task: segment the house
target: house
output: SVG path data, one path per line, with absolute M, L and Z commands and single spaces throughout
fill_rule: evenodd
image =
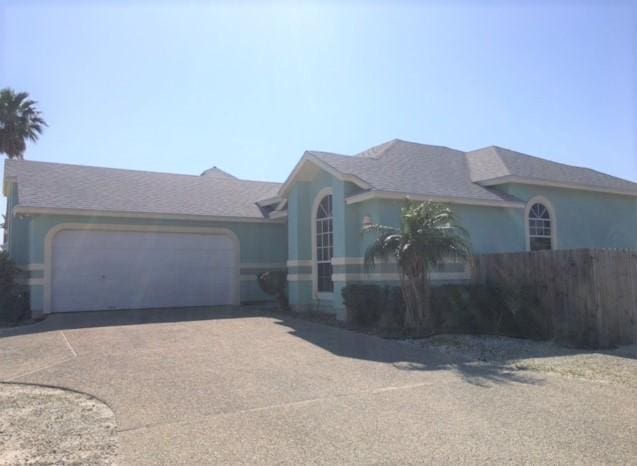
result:
M 637 184 L 589 169 L 565 165 L 494 146 L 468 152 L 443 147 L 393 140 L 352 156 L 307 150 L 283 184 L 241 180 L 215 167 L 198 176 L 171 174 L 16 160 L 5 161 L 4 193 L 7 201 L 7 250 L 25 274 L 22 283 L 29 288 L 34 313 L 113 309 L 222 305 L 231 305 L 267 299 L 254 280 L 257 273 L 269 270 L 288 270 L 290 304 L 298 308 L 317 308 L 344 316 L 340 291 L 348 282 L 397 282 L 396 264 L 382 263 L 371 272 L 363 268 L 363 252 L 373 239 L 361 233 L 362 226 L 369 222 L 398 226 L 405 198 L 448 202 L 469 234 L 475 254 L 561 248 L 637 248 Z M 466 264 L 450 262 L 431 273 L 437 283 L 468 279 Z

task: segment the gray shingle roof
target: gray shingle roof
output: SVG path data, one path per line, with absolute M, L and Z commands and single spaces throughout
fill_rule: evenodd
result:
M 357 156 L 349 156 L 312 151 L 311 153 L 327 164 L 342 173 L 356 176 L 371 185 L 373 190 L 447 197 L 462 198 L 496 202 L 518 200 L 506 194 L 472 183 L 469 176 L 469 169 L 464 152 L 440 146 L 433 146 L 395 140 L 387 144 L 379 146 L 382 150 L 366 151 Z
M 496 178 L 512 176 L 529 180 L 539 180 L 557 183 L 574 184 L 596 188 L 624 191 L 637 191 L 637 183 L 621 179 L 588 168 L 571 166 L 536 157 L 495 146 L 468 152 L 466 156 L 469 164 L 472 181 L 483 183 Z
M 379 145 L 353 156 L 315 151 L 307 151 L 341 173 L 357 177 L 370 185 L 372 190 L 446 197 L 472 199 L 480 201 L 517 201 L 513 197 L 481 184 L 487 180 L 507 176 L 555 183 L 576 184 L 583 188 L 615 190 L 637 194 L 637 184 L 589 169 L 566 165 L 496 147 L 492 147 L 467 153 L 445 147 L 408 142 L 395 139 Z
M 257 200 L 275 196 L 280 186 L 276 183 L 241 180 L 229 176 L 196 176 L 51 163 L 20 160 L 5 160 L 5 177 L 17 178 L 18 192 L 18 205 L 22 207 L 95 210 L 140 213 L 263 218 L 263 214 L 256 204 Z
M 240 180 L 215 167 L 204 172 L 202 176 L 184 175 L 18 160 L 5 160 L 5 178 L 16 178 L 18 185 L 18 207 L 74 209 L 158 214 L 264 218 L 264 211 L 259 208 L 256 201 L 276 197 L 281 185 L 276 183 Z M 620 191 L 637 195 L 637 183 L 610 176 L 590 169 L 570 166 L 530 156 L 494 146 L 467 153 L 445 147 L 420 144 L 395 139 L 374 147 L 354 156 L 314 151 L 307 152 L 343 175 L 351 175 L 369 184 L 371 190 L 446 198 L 459 198 L 491 203 L 518 201 L 514 197 L 487 186 L 494 179 L 508 177 L 578 186 L 583 188 Z
M 213 166 L 213 167 L 203 171 L 201 174 L 201 176 L 213 177 L 217 178 L 230 179 L 237 179 L 235 176 L 222 170 L 215 166 Z

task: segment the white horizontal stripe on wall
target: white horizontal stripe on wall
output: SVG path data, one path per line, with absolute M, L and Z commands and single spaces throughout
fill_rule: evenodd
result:
M 33 286 L 43 286 L 44 284 L 44 278 L 30 278 L 26 279 L 22 278 L 18 278 L 17 280 L 16 278 L 16 284 L 20 285 Z
M 333 257 L 331 261 L 332 265 L 338 266 L 343 265 L 364 265 L 364 257 Z M 388 263 L 396 263 L 396 259 L 394 257 L 390 257 L 386 259 L 375 259 L 375 263 L 379 264 Z
M 255 274 L 251 275 L 240 275 L 240 281 L 244 282 L 247 281 L 257 281 L 257 275 Z
M 24 271 L 43 271 L 44 269 L 44 264 L 40 263 L 31 263 L 33 264 L 28 264 L 21 266 L 19 266 L 20 269 Z
M 240 264 L 240 268 L 261 269 L 284 269 L 286 268 L 286 264 L 281 262 L 282 263 L 242 263 Z
M 350 280 L 365 281 L 399 281 L 400 278 L 398 273 L 336 273 L 332 275 L 332 280 L 337 282 Z M 467 280 L 471 278 L 470 272 L 432 272 L 430 275 L 431 280 Z
M 286 263 L 288 267 L 310 266 L 312 266 L 312 260 L 288 260 L 287 263 Z
M 288 274 L 287 277 L 288 281 L 296 282 L 303 281 L 312 281 L 312 274 Z

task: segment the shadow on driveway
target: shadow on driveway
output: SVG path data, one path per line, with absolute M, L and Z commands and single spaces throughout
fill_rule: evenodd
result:
M 39 322 L 0 330 L 0 339 L 11 336 L 34 334 L 53 331 L 116 326 L 197 321 L 212 321 L 222 319 L 266 318 L 275 320 L 276 324 L 288 327 L 290 335 L 300 338 L 335 355 L 346 358 L 389 364 L 402 371 L 426 371 L 449 370 L 456 371 L 466 382 L 480 386 L 506 383 L 541 384 L 541 378 L 513 369 L 507 361 L 487 361 L 445 354 L 421 348 L 395 340 L 390 340 L 320 323 L 309 321 L 299 317 L 275 312 L 273 305 L 251 305 L 235 307 L 128 310 L 64 313 L 53 314 Z M 545 352 L 537 357 L 549 357 Z M 555 353 L 549 356 L 564 355 Z
M 273 316 L 272 305 L 267 305 L 205 307 L 185 308 L 173 308 L 93 311 L 54 313 L 37 322 L 10 327 L 0 328 L 0 338 L 8 336 L 25 335 L 60 330 L 69 330 L 76 329 L 163 323 L 170 323 L 196 321 Z
M 276 315 L 279 319 L 278 324 L 288 327 L 291 335 L 301 338 L 338 356 L 349 358 L 389 364 L 400 370 L 409 371 L 427 371 L 450 370 L 457 372 L 466 382 L 485 387 L 495 384 L 510 383 L 539 384 L 543 382 L 541 378 L 524 374 L 520 371 L 512 370 L 505 362 L 495 361 L 480 361 L 469 358 L 461 358 L 427 350 L 393 339 L 386 339 L 349 330 L 330 327 L 333 331 L 322 331 L 317 329 L 326 325 L 311 322 L 298 318 Z

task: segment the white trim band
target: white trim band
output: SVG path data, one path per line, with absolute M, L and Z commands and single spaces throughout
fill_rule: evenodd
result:
M 287 264 L 283 263 L 241 263 L 239 268 L 246 269 L 285 269 Z
M 455 197 L 439 196 L 416 193 L 407 193 L 390 191 L 372 190 L 346 197 L 345 201 L 349 205 L 373 199 L 403 200 L 407 199 L 415 201 L 431 201 L 456 204 L 484 206 L 488 206 L 506 208 L 524 208 L 526 204 L 522 202 L 487 200 L 469 198 Z
M 16 284 L 24 286 L 44 286 L 45 283 L 44 278 L 30 278 L 26 279 L 22 278 L 17 278 L 16 280 Z
M 360 265 L 364 265 L 365 262 L 364 257 L 333 257 L 331 261 L 332 265 L 335 266 Z M 375 259 L 375 264 L 394 264 L 397 262 L 395 257 L 389 257 L 386 259 Z
M 363 281 L 399 281 L 400 277 L 397 272 L 379 273 L 371 272 L 373 273 L 336 273 L 332 274 L 332 280 L 335 282 L 341 282 L 350 280 Z M 434 272 L 430 273 L 431 280 L 469 280 L 471 277 L 471 272 Z
M 42 263 L 30 263 L 32 264 L 28 264 L 21 266 L 19 266 L 19 269 L 23 271 L 30 271 L 28 272 L 35 271 L 44 271 L 44 264 Z
M 155 213 L 95 210 L 64 208 L 45 208 L 22 206 L 16 206 L 13 210 L 13 215 L 54 215 L 77 216 L 102 217 L 127 218 L 153 219 L 158 220 L 177 220 L 211 222 L 209 221 L 252 223 L 283 223 L 281 219 L 276 219 L 252 217 L 238 217 L 184 214 Z
M 290 282 L 297 282 L 312 281 L 312 274 L 288 274 L 286 279 Z
M 311 267 L 312 265 L 312 260 L 288 260 L 286 263 L 287 267 Z
M 633 191 L 620 189 L 608 188 L 588 185 L 586 184 L 562 182 L 555 182 L 546 180 L 520 177 L 512 175 L 504 176 L 480 181 L 476 183 L 483 186 L 491 186 L 508 183 L 517 184 L 540 186 L 579 190 L 604 193 L 621 195 L 637 197 L 637 190 Z

